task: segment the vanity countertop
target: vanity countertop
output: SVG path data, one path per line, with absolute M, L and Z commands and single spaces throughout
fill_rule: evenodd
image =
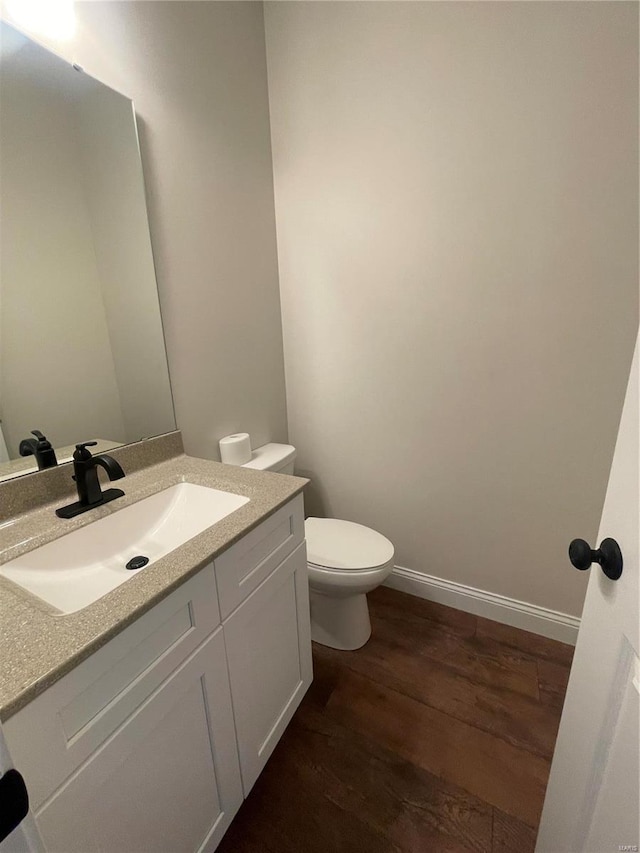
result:
M 180 482 L 188 482 L 246 496 L 249 502 L 84 609 L 64 616 L 4 578 L 0 578 L 0 720 L 7 719 L 108 641 L 303 489 L 308 481 L 302 478 L 230 466 L 181 454 L 133 472 L 121 481 L 124 497 L 70 520 L 56 518 L 54 510 L 65 501 L 58 498 L 32 511 L 16 515 L 1 523 L 0 563 L 4 563 L 79 527 Z

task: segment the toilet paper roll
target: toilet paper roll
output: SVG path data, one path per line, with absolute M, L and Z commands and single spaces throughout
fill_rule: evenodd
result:
M 250 461 L 252 454 L 249 434 L 245 433 L 240 433 L 227 436 L 219 441 L 221 460 L 223 463 L 235 465 L 242 465 Z

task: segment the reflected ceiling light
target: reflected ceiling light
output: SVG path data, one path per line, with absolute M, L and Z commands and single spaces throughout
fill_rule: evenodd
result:
M 5 6 L 15 24 L 33 33 L 59 40 L 63 40 L 71 38 L 75 31 L 76 22 L 74 6 L 74 0 L 6 0 Z

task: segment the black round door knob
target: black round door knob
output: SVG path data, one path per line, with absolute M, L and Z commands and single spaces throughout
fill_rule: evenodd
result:
M 569 557 L 573 566 L 581 571 L 589 568 L 593 562 L 598 563 L 607 577 L 612 580 L 616 580 L 620 578 L 623 568 L 623 559 L 619 544 L 613 539 L 607 538 L 602 541 L 598 550 L 592 550 L 589 544 L 584 540 L 576 539 L 571 542 L 569 548 Z

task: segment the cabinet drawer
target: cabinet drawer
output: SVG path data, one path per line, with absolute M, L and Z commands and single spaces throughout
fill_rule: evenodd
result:
M 221 614 L 223 620 L 269 576 L 269 574 L 304 540 L 304 516 L 302 495 L 298 495 L 214 561 Z
M 220 618 L 213 565 L 209 565 L 29 704 L 4 724 L 5 735 L 14 761 L 24 776 L 30 793 L 31 805 L 35 808 L 130 717 L 157 687 L 220 623 Z

